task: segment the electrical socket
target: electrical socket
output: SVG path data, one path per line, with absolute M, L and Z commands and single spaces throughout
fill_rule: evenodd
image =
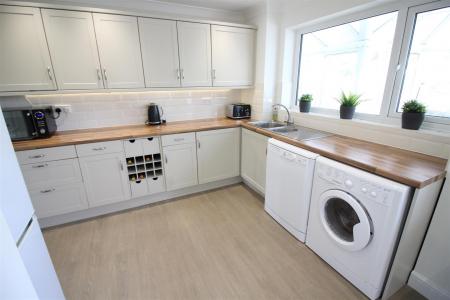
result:
M 56 104 L 55 106 L 54 104 L 54 109 L 59 108 L 61 109 L 63 113 L 71 113 L 72 111 L 72 106 L 67 104 Z

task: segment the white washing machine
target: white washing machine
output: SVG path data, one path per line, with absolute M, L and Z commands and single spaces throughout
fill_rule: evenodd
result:
M 386 277 L 395 252 L 400 232 L 411 195 L 412 188 L 363 171 L 319 156 L 316 161 L 306 241 L 306 245 L 311 249 L 371 299 L 380 297 L 384 287 Z

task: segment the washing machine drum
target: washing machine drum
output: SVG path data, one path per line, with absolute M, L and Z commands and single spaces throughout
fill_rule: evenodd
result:
M 357 251 L 366 247 L 370 241 L 372 236 L 372 223 L 368 214 L 364 207 L 354 197 L 347 193 L 339 190 L 328 190 L 321 195 L 320 202 L 320 216 L 321 222 L 325 230 L 333 241 L 342 248 L 351 251 Z

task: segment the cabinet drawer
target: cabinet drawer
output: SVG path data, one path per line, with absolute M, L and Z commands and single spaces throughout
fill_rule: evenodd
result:
M 135 181 L 131 181 L 130 183 L 131 191 L 132 198 L 135 198 L 147 195 L 148 193 L 148 188 L 146 179 L 142 179 L 142 180 Z
M 125 140 L 123 141 L 124 149 L 126 156 L 127 157 L 142 156 L 140 155 L 151 154 L 160 153 L 160 148 L 159 137 L 149 137 L 147 138 L 135 139 Z
M 144 154 L 152 154 L 161 153 L 160 146 L 160 141 L 159 143 L 160 138 L 158 137 L 150 137 L 142 139 L 142 143 L 144 151 Z
M 164 192 L 166 191 L 165 185 L 165 181 L 163 176 L 158 176 L 160 177 L 156 177 L 150 178 L 152 177 L 147 178 L 148 190 L 148 194 L 154 194 Z
M 38 218 L 43 218 L 76 211 L 88 208 L 85 190 L 82 182 L 63 185 L 45 187 L 30 190 L 30 196 Z
M 31 164 L 21 166 L 22 172 L 27 185 L 28 189 L 43 187 L 50 185 L 58 185 L 76 182 L 81 182 L 82 180 L 78 159 L 74 158 L 75 159 L 69 159 Z
M 103 154 L 112 153 L 123 152 L 123 146 L 121 141 L 107 141 L 109 142 L 104 142 L 92 143 L 88 144 L 76 145 L 76 150 L 78 154 L 79 157 L 82 157 Z
M 47 161 L 61 160 L 63 159 L 76 158 L 77 154 L 75 150 L 75 146 L 66 146 L 49 148 L 21 151 L 16 152 L 17 159 L 21 165 L 26 164 L 42 162 Z
M 142 143 L 141 139 L 131 139 L 127 140 L 123 140 L 123 144 L 126 157 L 130 157 L 139 156 L 143 155 L 143 150 Z
M 190 133 L 174 134 L 170 135 L 166 135 L 162 136 L 162 147 L 167 146 L 181 144 L 195 143 L 195 134 L 196 133 L 192 132 Z

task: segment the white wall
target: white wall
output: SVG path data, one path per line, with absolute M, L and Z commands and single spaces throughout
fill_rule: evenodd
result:
M 127 125 L 144 124 L 147 119 L 147 105 L 152 102 L 159 104 L 163 107 L 164 115 L 168 122 L 186 120 L 210 118 L 225 117 L 225 111 L 226 105 L 240 100 L 240 90 L 183 90 L 179 91 L 160 91 L 116 93 L 95 93 L 59 95 L 40 95 L 26 96 L 32 104 L 41 105 L 71 105 L 72 112 L 67 114 L 63 113 L 56 121 L 59 131 Z
M 307 1 L 285 0 L 280 1 L 272 0 L 267 0 L 266 9 L 257 19 L 259 31 L 265 30 L 264 37 L 264 42 L 258 41 L 257 52 L 256 77 L 263 80 L 253 90 L 249 90 L 242 93 L 242 100 L 252 104 L 256 109 L 256 118 L 270 119 L 272 103 L 282 103 L 290 107 L 293 88 L 297 83 L 292 81 L 295 70 L 295 57 L 299 54 L 295 50 L 295 29 L 306 24 L 311 24 L 323 20 L 329 20 L 340 16 L 372 7 L 384 1 L 368 0 L 333 0 Z M 297 124 L 304 126 L 328 131 L 333 133 L 427 154 L 444 158 L 448 158 L 450 154 L 450 138 L 448 133 L 438 133 L 424 130 L 414 131 L 401 129 L 398 125 L 384 125 L 358 120 L 341 120 L 336 117 L 330 117 L 311 114 L 301 114 L 294 109 L 291 114 Z M 268 32 L 270 22 L 270 37 Z M 283 114 L 279 118 L 286 118 Z M 268 55 L 268 49 L 272 49 Z
M 411 286 L 427 298 L 439 300 L 450 299 L 450 237 L 449 233 L 450 225 L 450 180 L 447 179 L 443 189 L 422 248 L 414 270 L 412 273 L 408 283 Z

